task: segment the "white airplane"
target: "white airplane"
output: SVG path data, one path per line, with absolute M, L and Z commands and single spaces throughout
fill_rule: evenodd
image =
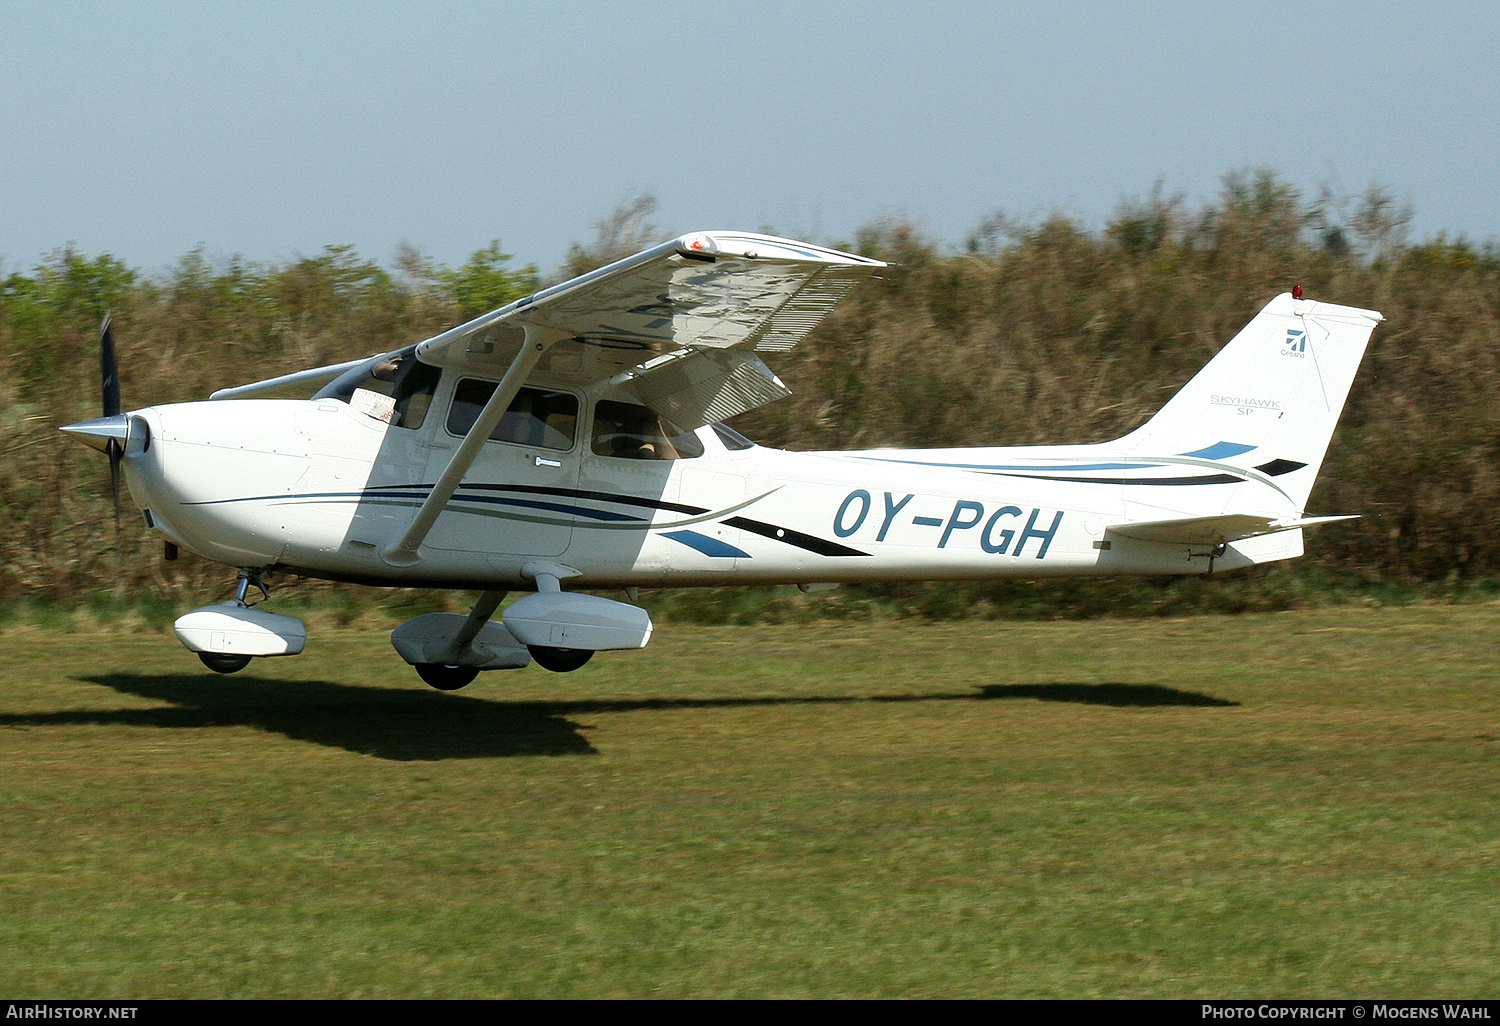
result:
M 108 321 L 102 332 L 106 416 L 62 429 L 109 453 L 117 499 L 120 468 L 148 528 L 163 535 L 170 558 L 178 546 L 240 570 L 236 599 L 192 611 L 176 621 L 176 636 L 212 670 L 233 673 L 254 658 L 300 653 L 306 636 L 302 621 L 249 604 L 248 591 L 283 573 L 371 585 L 481 590 L 471 614 L 420 615 L 393 631 L 392 644 L 429 684 L 446 691 L 467 685 L 481 671 L 537 664 L 557 672 L 578 668 L 596 651 L 645 647 L 653 627 L 644 608 L 571 589 L 702 586 L 1126 574 L 1212 574 L 1302 554 L 1302 529 L 1344 517 L 1307 515 L 1304 506 L 1379 313 L 1278 295 L 1148 422 L 1118 440 L 1093 445 L 791 452 L 758 446 L 721 422 L 790 393 L 760 357 L 790 350 L 881 261 L 785 239 L 720 230 L 685 235 L 391 353 L 225 389 L 204 401 L 121 411 Z M 310 399 L 259 398 L 271 392 L 326 382 Z M 491 621 L 504 595 L 530 591 Z

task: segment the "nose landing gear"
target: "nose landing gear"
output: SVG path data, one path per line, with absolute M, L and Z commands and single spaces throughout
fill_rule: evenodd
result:
M 560 673 L 573 671 L 581 667 L 589 661 L 595 652 L 589 649 L 575 649 L 536 645 L 532 645 L 528 648 L 533 660 L 539 665 L 548 670 Z
M 274 613 L 251 606 L 245 600 L 252 585 L 268 599 L 269 591 L 264 581 L 271 575 L 268 569 L 245 568 L 240 570 L 236 597 L 232 601 L 199 608 L 179 618 L 174 625 L 174 631 L 185 647 L 197 654 L 205 667 L 220 674 L 234 673 L 246 667 L 252 658 L 298 654 L 304 649 L 306 628 L 297 618 Z

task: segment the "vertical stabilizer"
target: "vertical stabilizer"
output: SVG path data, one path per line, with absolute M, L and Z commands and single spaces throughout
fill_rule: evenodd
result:
M 1147 423 L 1115 443 L 1128 456 L 1206 460 L 1251 472 L 1262 482 L 1270 478 L 1300 513 L 1304 507 L 1371 334 L 1383 316 L 1372 311 L 1299 299 L 1288 293 L 1277 296 Z

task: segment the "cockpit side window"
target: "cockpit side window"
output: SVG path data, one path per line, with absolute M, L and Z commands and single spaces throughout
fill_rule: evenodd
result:
M 332 398 L 347 403 L 362 413 L 395 426 L 411 429 L 420 428 L 424 422 L 441 374 L 440 368 L 421 362 L 412 346 L 373 359 L 347 372 L 316 393 L 315 399 Z
M 612 400 L 602 400 L 595 405 L 591 443 L 592 452 L 598 455 L 620 458 L 648 460 L 667 460 L 698 457 L 704 454 L 704 445 L 693 432 L 684 430 L 644 406 Z
M 522 387 L 491 434 L 489 439 L 565 451 L 573 448 L 578 418 L 578 398 L 570 393 Z M 467 435 L 497 387 L 497 383 L 475 379 L 462 379 L 457 386 L 447 420 L 447 430 L 456 435 Z

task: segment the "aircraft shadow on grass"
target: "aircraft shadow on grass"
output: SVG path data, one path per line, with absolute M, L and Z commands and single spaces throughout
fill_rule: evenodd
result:
M 1082 684 L 1074 683 L 1050 683 L 1046 684 L 996 685 L 981 687 L 982 698 L 1031 698 L 1045 701 L 1078 703 L 1118 707 L 1160 707 L 1165 706 L 1220 707 L 1239 706 L 1237 702 L 1159 685 L 1115 683 Z
M 206 685 L 202 675 L 101 674 L 76 679 L 140 697 L 171 703 L 167 708 L 92 710 L 0 716 L 0 726 L 90 724 L 183 729 L 243 725 L 326 746 L 395 761 L 597 754 L 585 736 L 588 729 L 569 718 L 593 713 L 867 702 L 888 703 L 1030 699 L 1120 707 L 1226 707 L 1239 703 L 1157 685 L 1060 683 L 981 686 L 973 690 L 909 695 L 546 701 L 509 701 L 425 691 L 392 689 L 322 681 L 288 681 L 245 676 Z

